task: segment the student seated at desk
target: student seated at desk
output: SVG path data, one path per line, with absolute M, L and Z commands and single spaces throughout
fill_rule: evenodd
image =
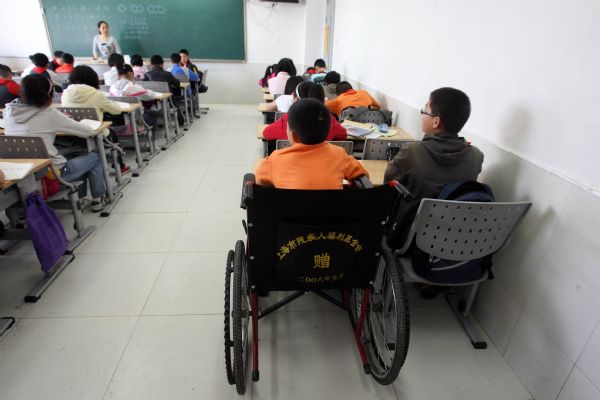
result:
M 63 85 L 66 83 L 66 80 L 54 72 L 47 69 L 49 62 L 48 58 L 45 54 L 39 53 L 29 56 L 34 66 L 30 73 L 30 75 L 38 74 L 50 79 L 54 86 L 57 92 L 62 92 Z
M 145 75 L 144 80 L 150 81 L 168 82 L 170 90 L 173 96 L 182 96 L 180 82 L 169 72 L 164 70 L 164 61 L 161 55 L 155 55 L 151 57 L 151 63 L 152 67 Z M 183 113 L 181 109 L 177 106 L 177 112 L 179 125 L 183 126 L 184 122 Z
M 425 134 L 421 142 L 405 143 L 399 152 L 387 166 L 384 179 L 385 182 L 396 180 L 407 188 L 412 194 L 411 201 L 403 201 L 398 211 L 396 220 L 399 234 L 396 238 L 392 238 L 394 247 L 400 247 L 404 242 L 422 198 L 436 198 L 445 184 L 463 181 L 475 181 L 481 171 L 484 156 L 480 150 L 458 135 L 470 116 L 471 107 L 469 97 L 461 91 L 453 88 L 441 88 L 431 92 L 428 102 L 421 111 L 422 129 Z
M 117 69 L 124 64 L 124 57 L 120 54 L 116 53 L 112 53 L 108 58 L 107 62 L 110 68 L 110 69 L 103 74 L 104 84 L 109 86 L 117 80 L 118 80 L 118 74 Z
M 319 85 L 312 82 L 302 81 L 294 92 L 294 102 L 300 99 L 304 99 L 309 98 L 314 99 L 322 103 L 324 102 L 324 94 L 322 86 Z M 287 139 L 288 114 L 286 113 L 279 119 L 265 128 L 263 132 L 264 138 L 268 140 Z M 331 118 L 330 126 L 326 141 L 337 140 L 346 140 L 347 134 L 346 130 L 335 118 Z
M 182 60 L 180 53 L 172 53 L 170 57 L 172 64 L 170 70 L 171 74 L 175 76 L 178 75 L 182 75 L 187 76 L 190 82 L 198 82 L 199 78 L 197 74 L 186 67 L 182 67 L 180 64 Z M 191 88 L 191 84 L 186 90 L 189 97 L 192 93 Z
M 55 71 L 55 72 L 59 72 L 61 71 L 56 71 L 57 68 L 63 65 L 63 61 L 62 59 L 64 55 L 64 51 L 58 50 L 54 52 L 54 56 L 52 60 L 48 65 L 48 70 Z
M 6 104 L 19 97 L 21 88 L 19 84 L 12 79 L 12 72 L 10 68 L 6 65 L 0 64 L 0 108 L 5 108 Z
M 323 82 L 328 71 L 327 70 L 326 64 L 324 60 L 322 59 L 317 59 L 314 63 L 314 70 L 315 72 L 310 76 L 311 81 L 316 82 Z
M 334 71 L 331 71 L 326 74 L 324 79 L 325 81 L 324 89 L 326 100 L 334 100 L 337 96 L 337 91 L 336 93 L 337 86 L 340 82 L 341 79 L 340 74 Z
M 343 81 L 338 84 L 336 88 L 337 97 L 335 99 L 327 101 L 325 104 L 330 111 L 339 118 L 343 110 L 349 107 L 355 107 L 357 108 L 362 106 L 374 109 L 378 109 L 379 105 L 375 99 L 365 90 L 354 90 L 349 82 Z
M 144 79 L 144 75 L 148 72 L 148 70 L 144 65 L 142 57 L 138 54 L 135 54 L 131 56 L 131 65 L 133 70 L 134 76 L 135 79 L 139 79 L 143 80 Z
M 368 175 L 367 171 L 354 157 L 347 155 L 344 149 L 326 142 L 332 116 L 322 102 L 312 99 L 302 99 L 292 105 L 288 114 L 288 139 L 292 143 L 291 147 L 275 151 L 268 157 L 260 161 L 256 169 L 256 180 L 258 184 L 287 189 L 299 189 L 316 190 L 343 189 L 343 180 L 353 180 L 362 175 Z
M 114 125 L 124 125 L 124 120 L 121 116 L 121 108 L 117 102 L 108 99 L 99 89 L 99 81 L 97 73 L 90 67 L 86 65 L 80 65 L 75 67 L 69 78 L 70 84 L 64 92 L 61 98 L 62 107 L 96 108 L 99 121 L 106 119 L 104 113 L 119 117 L 115 118 L 110 118 Z M 131 169 L 124 163 L 123 159 L 119 155 L 119 162 L 122 174 L 127 172 Z M 114 143 L 118 144 L 118 139 L 113 129 L 110 129 L 109 139 Z
M 271 65 L 266 68 L 264 76 L 258 81 L 259 86 L 264 87 L 268 87 L 268 80 L 275 77 L 277 74 L 276 72 L 277 64 L 272 64 L 274 65 Z
M 297 86 L 304 81 L 303 77 L 299 76 L 295 76 L 289 78 L 286 83 L 285 87 L 284 94 L 279 96 L 273 101 L 269 103 L 266 103 L 266 112 L 287 112 L 297 97 L 296 90 Z
M 62 56 L 62 65 L 56 68 L 55 72 L 60 73 L 69 73 L 69 74 L 73 71 L 74 67 L 74 56 L 68 53 L 64 53 Z
M 103 208 L 102 198 L 106 193 L 105 189 L 102 162 L 98 154 L 94 152 L 72 158 L 68 160 L 60 154 L 54 145 L 56 132 L 86 138 L 94 135 L 94 131 L 88 126 L 79 123 L 71 119 L 52 106 L 53 88 L 51 81 L 41 75 L 31 75 L 23 78 L 22 83 L 22 98 L 15 100 L 7 105 L 4 115 L 5 127 L 5 135 L 10 136 L 34 136 L 42 138 L 52 161 L 66 181 L 82 180 L 89 182 L 92 196 L 92 210 L 99 213 Z M 87 194 L 87 183 L 84 182 L 79 188 L 80 199 Z
M 284 94 L 285 84 L 291 76 L 296 76 L 296 68 L 292 60 L 288 58 L 282 58 L 278 63 L 276 69 L 277 73 L 275 77 L 269 79 L 268 84 L 269 92 L 273 95 Z

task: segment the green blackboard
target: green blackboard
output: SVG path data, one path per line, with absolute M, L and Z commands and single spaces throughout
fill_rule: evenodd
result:
M 93 36 L 97 34 L 97 21 L 104 20 L 110 24 L 110 34 L 117 39 L 122 49 L 123 54 L 141 54 L 144 58 L 157 54 L 167 56 L 181 48 L 189 49 L 191 58 L 219 60 L 245 60 L 244 15 L 244 0 L 48 0 L 42 0 L 46 20 L 53 50 L 62 50 L 78 56 L 91 57 Z

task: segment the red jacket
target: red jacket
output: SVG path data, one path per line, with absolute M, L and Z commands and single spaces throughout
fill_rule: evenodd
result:
M 281 118 L 266 127 L 263 132 L 264 139 L 273 140 L 281 139 L 286 140 L 288 139 L 287 135 L 288 115 L 286 112 Z M 346 130 L 332 115 L 331 119 L 330 128 L 326 141 L 330 141 L 332 140 L 341 141 L 346 140 Z
M 6 103 L 9 103 L 16 98 L 18 98 L 20 93 L 20 85 L 13 80 L 5 79 L 0 77 L 0 108 L 4 108 Z

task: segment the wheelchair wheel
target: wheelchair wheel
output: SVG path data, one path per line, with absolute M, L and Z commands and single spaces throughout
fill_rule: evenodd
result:
M 230 249 L 227 258 L 225 273 L 225 283 L 224 306 L 224 333 L 225 355 L 225 364 L 228 383 L 231 385 L 235 384 L 235 380 L 233 372 L 233 366 L 231 360 L 231 353 L 233 345 L 231 338 L 230 327 L 231 329 L 231 290 L 230 285 L 231 279 L 231 275 L 233 271 L 233 266 L 232 264 L 234 256 L 234 251 Z
M 233 369 L 237 393 L 241 395 L 245 393 L 246 375 L 248 355 L 248 329 L 250 313 L 249 292 L 249 287 L 245 249 L 243 241 L 237 241 L 235 248 L 235 253 L 233 259 L 233 303 L 231 312 L 233 325 L 233 350 L 234 356 Z
M 365 346 L 370 366 L 370 371 L 376 381 L 385 385 L 393 383 L 406 359 L 409 342 L 409 312 L 406 289 L 403 279 L 393 255 L 389 249 L 384 249 L 382 261 L 379 266 L 372 292 L 371 299 L 366 314 L 364 327 L 362 333 L 362 341 Z M 364 296 L 364 290 L 357 289 L 352 291 L 349 304 L 349 311 L 353 326 L 357 325 Z

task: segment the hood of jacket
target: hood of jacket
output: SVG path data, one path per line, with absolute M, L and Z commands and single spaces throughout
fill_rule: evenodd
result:
M 449 166 L 458 164 L 464 159 L 471 145 L 462 137 L 457 136 L 459 135 L 448 133 L 444 133 L 437 135 L 427 134 L 426 133 L 421 142 L 426 150 L 437 163 Z
M 62 95 L 62 102 L 74 104 L 80 103 L 88 103 L 93 96 L 97 94 L 97 89 L 87 85 L 83 84 L 73 84 L 69 85 Z
M 6 104 L 5 119 L 9 120 L 13 120 L 19 124 L 25 124 L 32 118 L 46 109 L 40 108 L 22 103 L 20 99 L 16 99 L 10 103 Z
M 110 90 L 110 94 L 114 96 L 120 97 L 127 96 L 126 91 L 128 87 L 132 85 L 132 82 L 126 79 L 119 79 L 111 85 Z

